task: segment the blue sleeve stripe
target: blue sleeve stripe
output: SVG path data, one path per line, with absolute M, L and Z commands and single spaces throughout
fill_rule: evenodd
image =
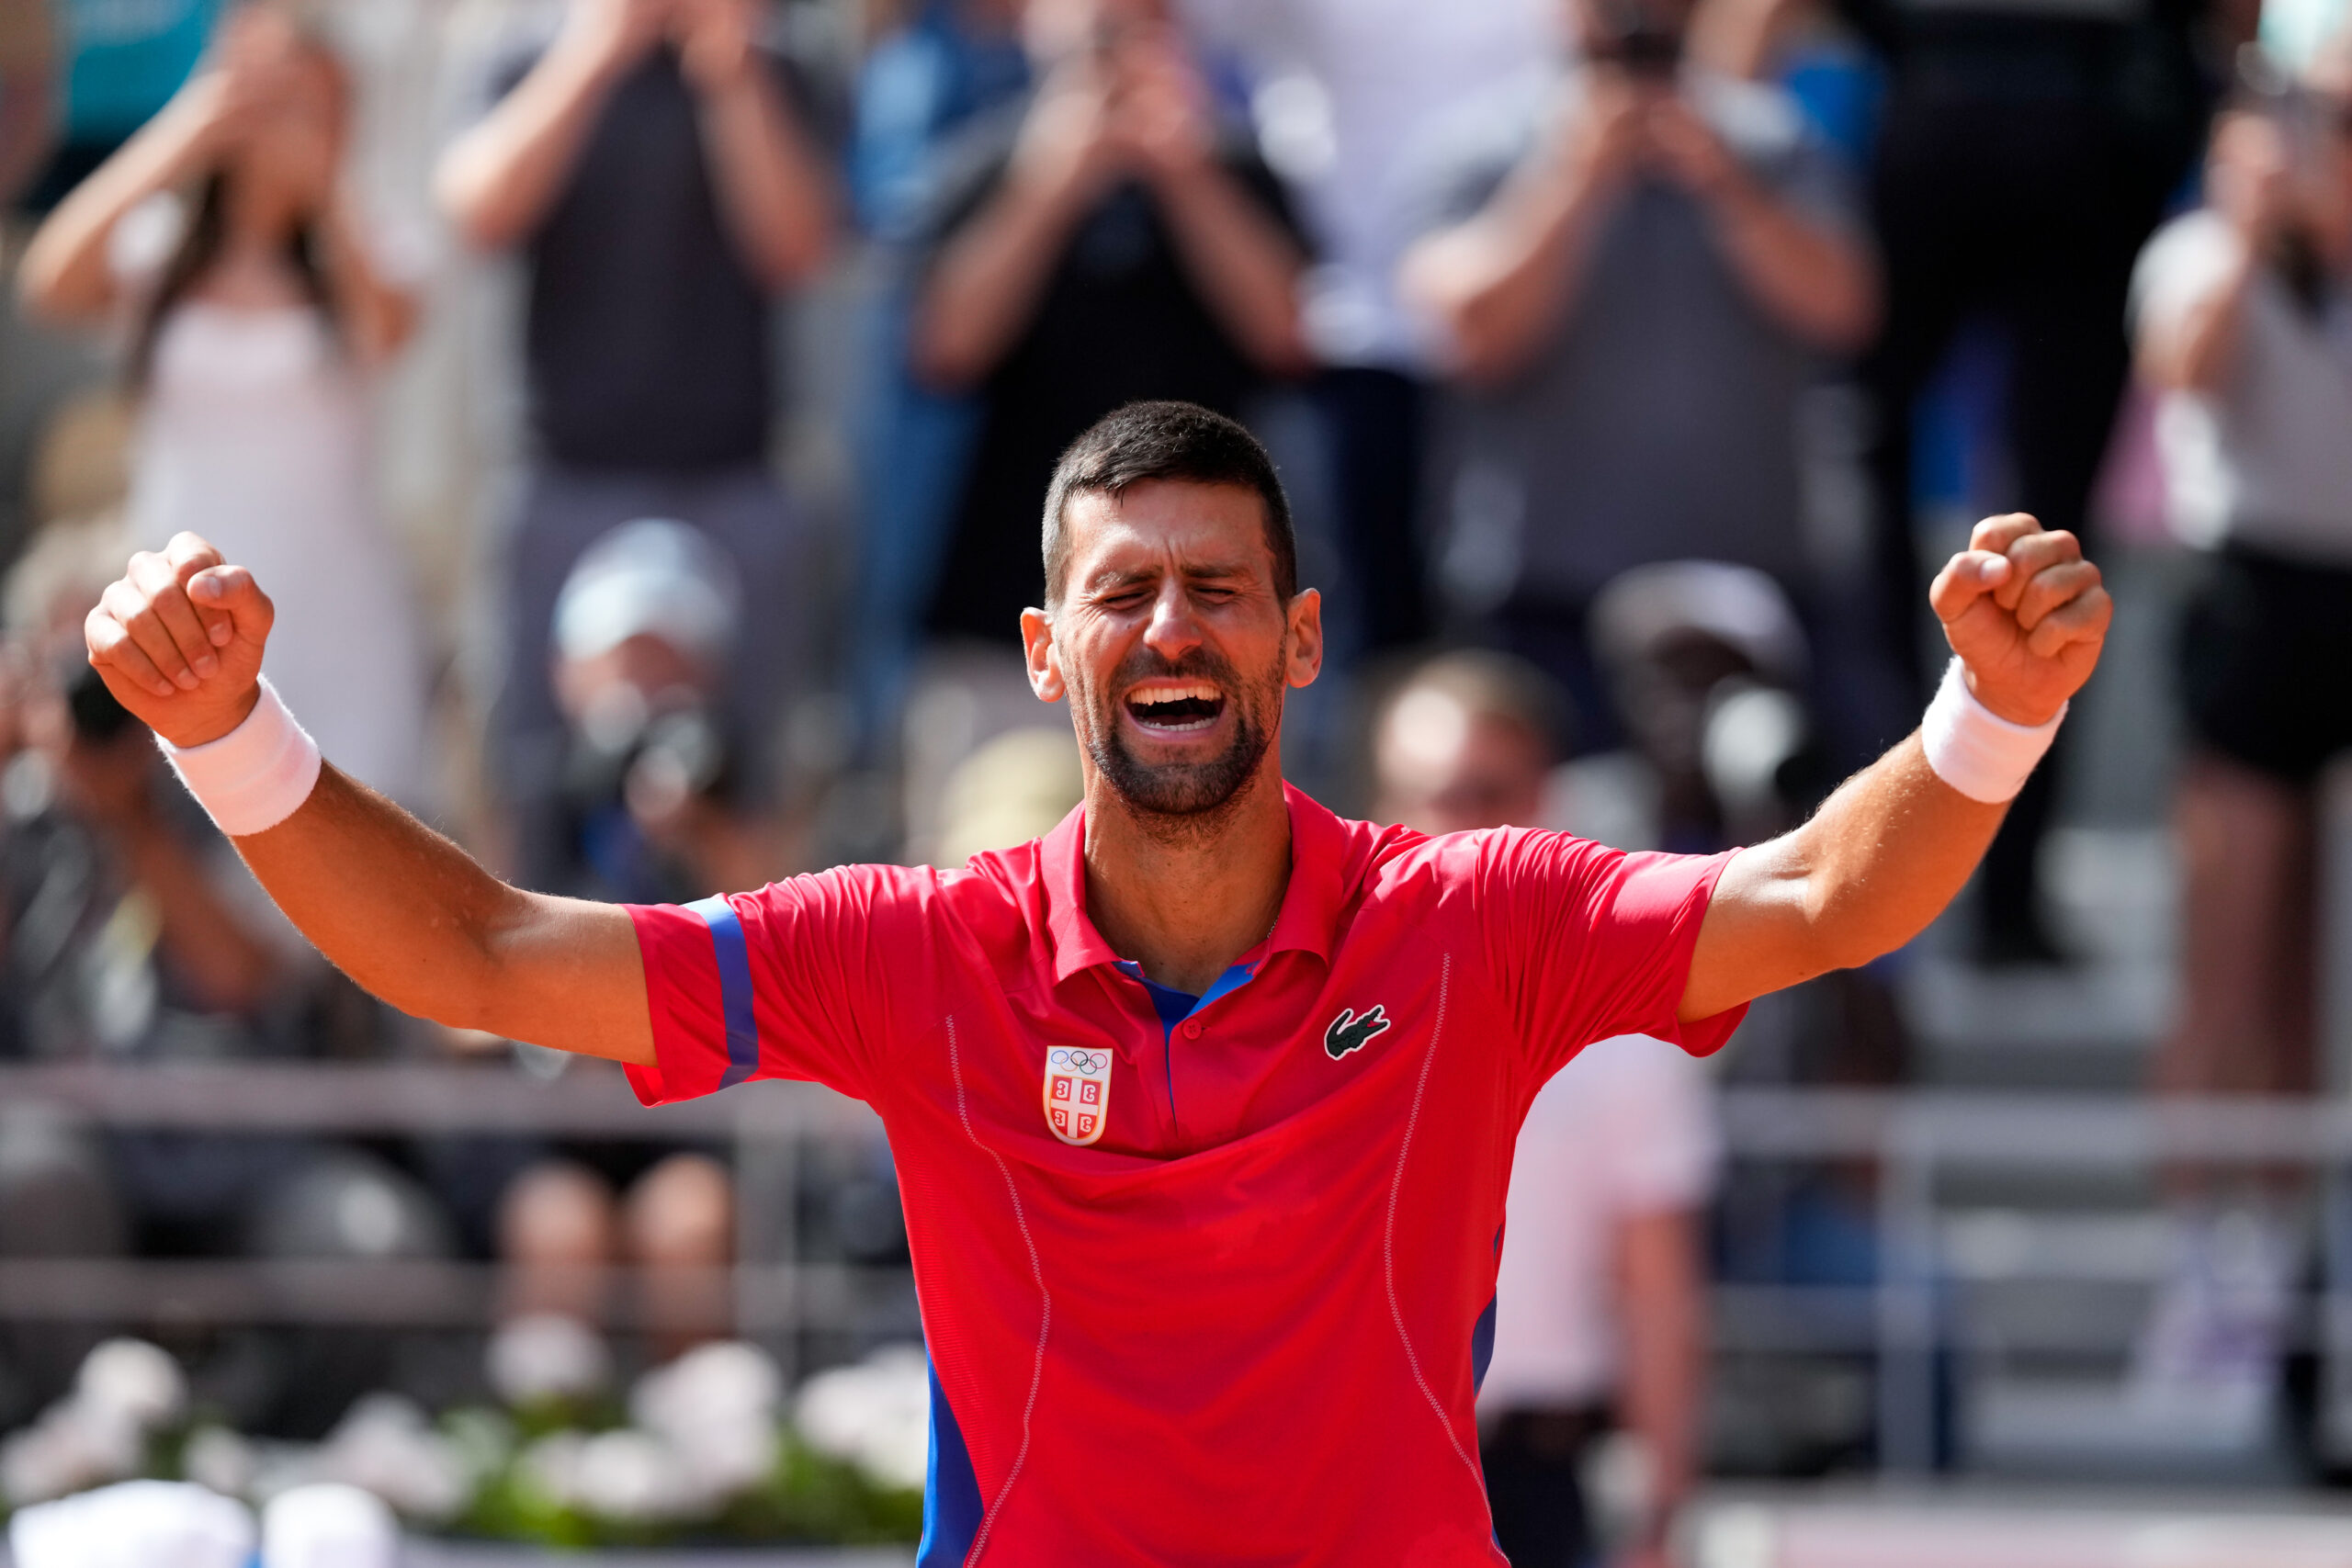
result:
M 747 948 L 740 919 L 724 897 L 714 897 L 685 906 L 704 919 L 710 930 L 720 983 L 729 1064 L 719 1083 L 722 1089 L 748 1079 L 760 1062 L 760 1049 Z
M 931 1431 L 922 1536 L 916 1551 L 916 1568 L 959 1568 L 969 1552 L 983 1521 L 982 1505 L 973 1463 L 955 1414 L 944 1394 L 934 1364 L 929 1370 Z

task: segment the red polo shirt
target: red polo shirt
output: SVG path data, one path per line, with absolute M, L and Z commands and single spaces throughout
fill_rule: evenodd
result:
M 1675 1017 L 1698 930 L 1724 858 L 1623 854 L 1558 834 L 1512 829 L 1438 838 L 1343 820 L 1292 789 L 1293 871 L 1273 931 L 1194 1005 L 1124 967 L 1086 915 L 1080 811 L 1044 840 L 974 859 L 965 870 L 852 866 L 687 908 L 636 908 L 660 1065 L 629 1072 L 648 1103 L 695 1096 L 753 1076 L 810 1078 L 869 1101 L 884 1121 L 898 1165 L 933 1372 L 933 1462 L 921 1562 L 1096 1568 L 1115 1564 L 1498 1564 L 1478 1464 L 1473 1396 L 1492 1337 L 1492 1298 L 1514 1136 L 1535 1090 L 1587 1042 L 1643 1032 L 1708 1052 L 1730 1036 L 1738 1012 L 1684 1026 Z

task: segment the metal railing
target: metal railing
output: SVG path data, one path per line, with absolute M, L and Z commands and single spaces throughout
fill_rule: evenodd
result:
M 1938 1357 L 1956 1341 L 1937 1190 L 1958 1171 L 2151 1173 L 2170 1164 L 2309 1168 L 2318 1174 L 2323 1204 L 2323 1282 L 2298 1330 L 2341 1365 L 2352 1359 L 2352 1107 L 2330 1101 L 2160 1102 L 2138 1096 L 1736 1089 L 1717 1100 L 1726 1150 L 1733 1161 L 1842 1164 L 1868 1170 L 1874 1184 L 1877 1280 L 1861 1286 L 1721 1285 L 1713 1314 L 1718 1349 L 1764 1353 L 1849 1353 L 1874 1359 L 1880 1463 L 1893 1472 L 1926 1472 L 1936 1458 Z M 739 1260 L 713 1288 L 740 1332 L 783 1342 L 803 1328 L 855 1328 L 874 1286 L 904 1271 L 794 1261 L 797 1147 L 808 1140 L 880 1136 L 880 1121 L 864 1105 L 811 1085 L 762 1081 L 693 1102 L 646 1110 L 615 1072 L 589 1069 L 544 1081 L 494 1066 L 243 1065 L 198 1067 L 72 1066 L 0 1068 L 0 1106 L 42 1104 L 113 1127 L 367 1136 L 498 1132 L 729 1142 L 738 1185 Z M 176 1316 L 194 1320 L 455 1326 L 486 1323 L 496 1307 L 498 1269 L 466 1263 L 11 1259 L 0 1270 L 0 1318 Z

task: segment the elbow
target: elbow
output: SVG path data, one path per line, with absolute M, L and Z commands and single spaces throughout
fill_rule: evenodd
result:
M 1279 380 L 1295 380 L 1309 375 L 1319 362 L 1307 339 L 1302 320 L 1295 310 L 1286 310 L 1260 328 L 1250 347 L 1250 356 L 1263 373 Z
M 1883 289 L 1877 267 L 1868 256 L 1851 253 L 1827 270 L 1828 282 L 1815 303 L 1812 321 L 1806 324 L 1806 334 L 1819 351 L 1843 358 L 1856 357 L 1869 348 L 1878 333 L 1883 318 Z
M 1471 305 L 1439 315 L 1444 346 L 1443 361 L 1449 378 L 1472 390 L 1493 390 L 1510 380 L 1526 364 L 1532 346 L 1524 336 L 1506 331 L 1487 313 Z
M 468 248 L 479 253 L 495 253 L 508 248 L 520 238 L 520 226 L 493 194 L 485 177 L 460 151 L 445 159 L 435 173 L 432 186 L 435 203 L 452 230 Z
M 106 288 L 77 278 L 67 260 L 44 249 L 38 237 L 20 265 L 17 285 L 17 300 L 28 317 L 51 325 L 80 325 L 102 316 L 110 301 Z
M 770 294 L 782 295 L 806 286 L 820 278 L 834 257 L 834 237 L 830 219 L 814 221 L 807 227 L 781 238 L 766 248 L 757 268 L 761 284 Z
M 1434 249 L 1409 255 L 1399 277 L 1400 290 L 1408 307 L 1417 313 L 1438 345 L 1438 356 L 1449 379 L 1473 389 L 1490 389 L 1508 380 L 1523 365 L 1530 349 L 1524 334 L 1510 331 L 1487 291 L 1465 287 L 1444 262 L 1442 252 Z
M 952 327 L 942 311 L 934 307 L 924 310 L 909 348 L 909 364 L 913 376 L 923 387 L 944 395 L 968 391 L 985 378 L 993 364 L 975 333 Z
M 2149 388 L 2163 393 L 2209 394 L 2219 390 L 2227 375 L 2228 356 L 2211 336 L 2146 333 L 2135 347 L 2134 373 Z

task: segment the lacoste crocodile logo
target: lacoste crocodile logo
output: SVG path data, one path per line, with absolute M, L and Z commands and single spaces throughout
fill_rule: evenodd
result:
M 1328 1055 L 1335 1061 L 1362 1047 L 1373 1038 L 1391 1027 L 1391 1021 L 1385 1017 L 1384 1004 L 1376 1004 L 1359 1017 L 1352 1009 L 1343 1009 L 1327 1029 L 1324 1043 Z

